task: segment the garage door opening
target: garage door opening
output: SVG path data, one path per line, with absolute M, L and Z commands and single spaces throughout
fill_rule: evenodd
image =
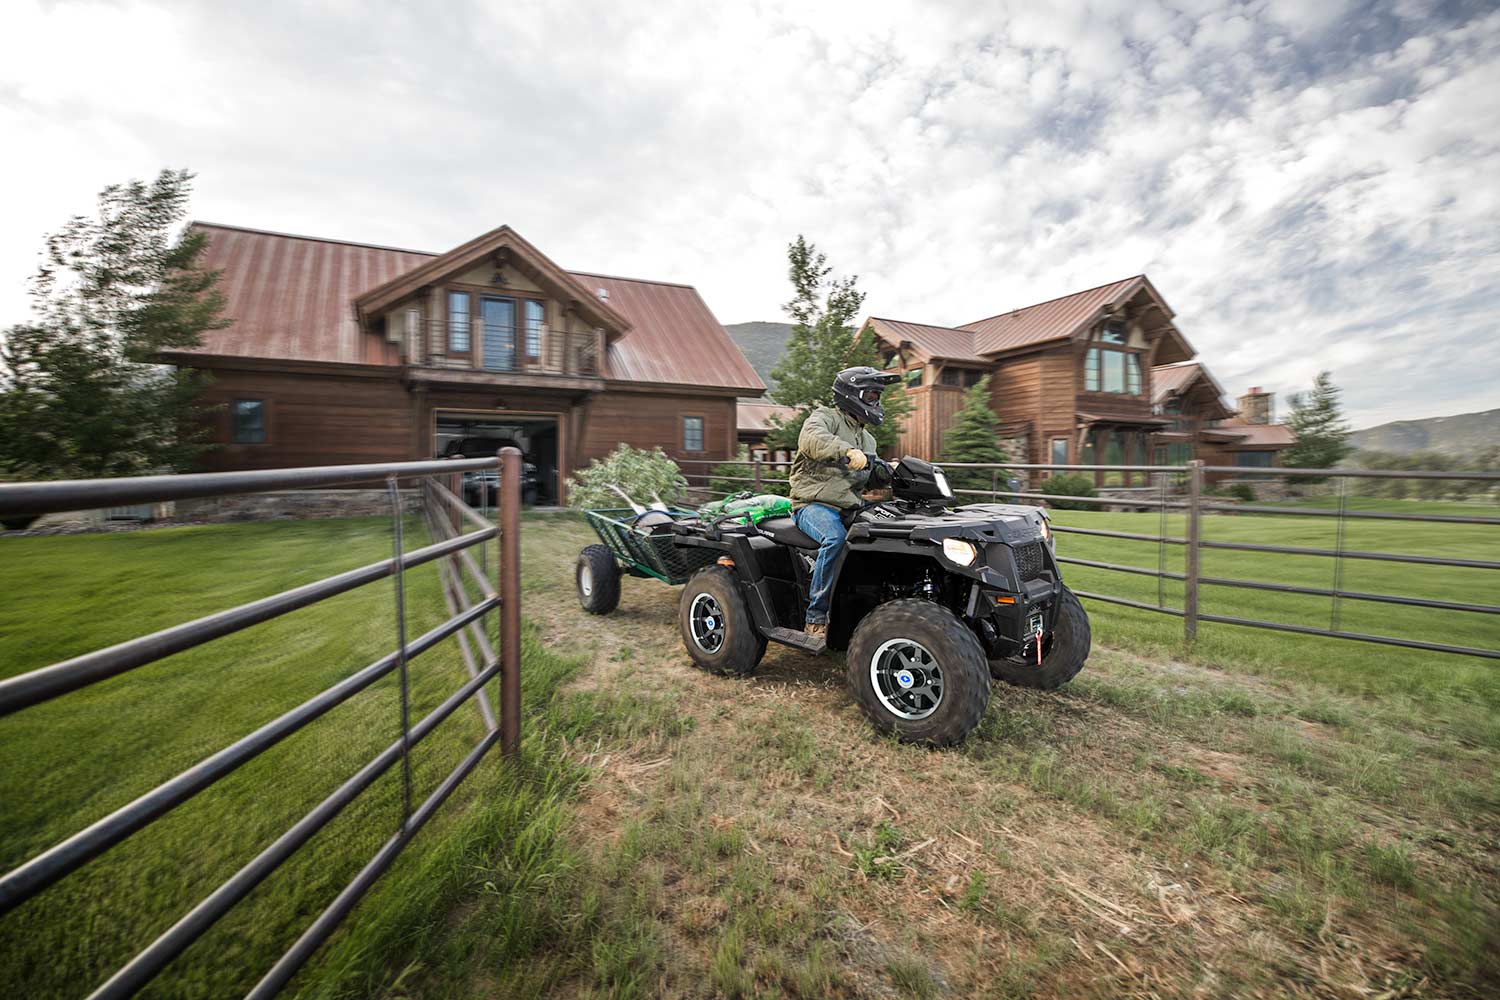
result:
M 492 457 L 501 447 L 514 446 L 523 453 L 522 499 L 529 505 L 552 505 L 557 503 L 559 495 L 558 422 L 556 418 L 544 417 L 447 413 L 439 411 L 436 416 L 435 439 L 435 454 L 440 457 L 462 454 L 469 457 Z M 476 483 L 466 483 L 467 500 L 478 506 L 493 506 L 492 489 L 483 489 Z

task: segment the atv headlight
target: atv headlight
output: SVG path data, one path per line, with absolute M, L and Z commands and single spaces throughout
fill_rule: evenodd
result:
M 1040 521 L 1040 526 L 1043 540 L 1049 544 L 1053 543 L 1053 536 L 1047 519 L 1044 515 Z
M 933 473 L 935 484 L 943 497 L 951 499 L 954 495 L 944 473 L 941 469 L 934 468 Z
M 942 543 L 942 550 L 945 557 L 956 564 L 963 566 L 969 566 L 974 562 L 977 556 L 977 551 L 974 545 L 970 542 L 954 538 L 945 538 Z

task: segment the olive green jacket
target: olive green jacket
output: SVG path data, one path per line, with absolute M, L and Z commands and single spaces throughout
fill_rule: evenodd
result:
M 807 418 L 803 425 L 790 472 L 790 492 L 794 508 L 817 502 L 843 509 L 859 506 L 862 502 L 859 495 L 869 478 L 869 470 L 852 471 L 840 465 L 839 460 L 852 448 L 873 454 L 877 447 L 873 435 L 861 425 L 838 409 L 819 405 Z

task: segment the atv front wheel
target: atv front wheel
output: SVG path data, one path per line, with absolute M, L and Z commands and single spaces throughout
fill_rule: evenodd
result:
M 767 641 L 755 626 L 740 592 L 737 580 L 727 567 L 711 565 L 699 570 L 687 581 L 679 600 L 679 624 L 685 649 L 699 667 L 713 674 L 743 676 L 753 672 L 766 651 Z
M 923 599 L 902 599 L 879 606 L 860 621 L 851 638 L 847 653 L 849 691 L 879 732 L 896 735 L 902 742 L 948 747 L 961 742 L 980 721 L 988 704 L 990 680 L 982 647 L 971 630 L 950 611 Z
M 581 551 L 576 562 L 575 579 L 580 604 L 583 610 L 592 614 L 601 615 L 609 614 L 617 607 L 620 596 L 620 570 L 612 551 L 602 544 L 591 544 Z
M 1004 659 L 989 660 L 990 676 L 1012 685 L 1049 690 L 1061 687 L 1080 672 L 1089 654 L 1091 646 L 1091 631 L 1087 615 L 1075 595 L 1064 587 L 1061 592 L 1054 630 L 1043 644 L 1043 655 L 1039 666 L 1035 660 L 1035 646 L 1028 647 L 1031 655 L 1022 654 Z

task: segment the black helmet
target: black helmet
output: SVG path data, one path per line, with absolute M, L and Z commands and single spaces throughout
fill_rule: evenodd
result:
M 880 395 L 885 386 L 899 381 L 899 375 L 889 372 L 882 372 L 867 366 L 858 366 L 841 370 L 835 378 L 832 389 L 834 402 L 837 408 L 860 423 L 871 426 L 878 426 L 883 422 L 884 412 L 880 400 Z

